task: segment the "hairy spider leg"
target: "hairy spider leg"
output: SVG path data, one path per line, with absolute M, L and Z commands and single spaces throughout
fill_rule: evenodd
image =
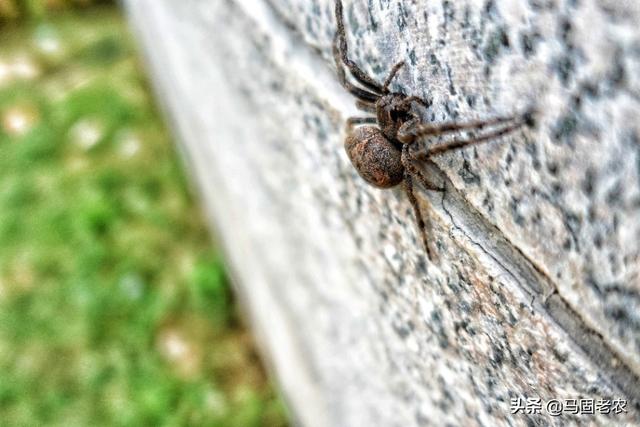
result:
M 413 178 L 417 178 L 425 189 L 434 191 L 443 192 L 444 189 L 429 183 L 423 173 L 413 164 L 413 160 L 409 154 L 408 148 L 410 144 L 405 144 L 402 149 L 402 163 L 405 168 L 404 181 L 405 190 L 412 206 L 421 237 L 429 260 L 433 262 L 436 259 L 434 255 L 435 251 L 431 245 L 431 241 L 428 237 L 427 228 L 427 224 L 430 224 L 430 220 L 423 215 L 414 193 Z
M 370 90 L 378 94 L 384 93 L 382 86 L 372 78 L 359 68 L 357 64 L 348 58 L 348 45 L 343 20 L 343 6 L 341 0 L 335 0 L 335 17 L 337 25 L 336 39 L 334 39 L 334 46 L 336 47 L 343 64 L 348 68 L 355 79 L 364 86 Z
M 409 96 L 402 101 L 403 106 L 411 104 L 413 102 L 419 103 L 421 105 L 425 108 L 429 106 L 425 100 L 417 96 Z
M 359 99 L 365 102 L 374 103 L 379 99 L 379 95 L 358 87 L 350 83 L 347 78 L 341 62 L 340 61 L 340 54 L 339 49 L 337 43 L 338 36 L 337 33 L 334 39 L 333 52 L 336 65 L 337 72 L 339 80 L 342 86 L 354 96 Z
M 412 206 L 421 238 L 429 260 L 433 262 L 435 258 L 430 246 L 426 228 L 426 224 L 417 200 L 414 193 L 413 182 L 411 173 L 405 171 L 404 178 L 404 188 L 408 198 Z
M 376 104 L 358 99 L 356 102 L 356 107 L 362 111 L 371 113 L 376 114 L 377 112 Z M 416 96 L 408 97 L 401 102 L 400 107 L 404 107 L 411 104 L 412 102 L 416 102 L 420 104 L 425 107 L 428 107 L 428 104 L 421 98 Z M 418 121 L 420 117 L 414 112 L 412 114 Z
M 402 61 L 394 65 L 389 74 L 385 80 L 384 85 L 384 92 L 389 93 L 388 87 L 391 82 L 405 62 Z M 356 100 L 356 106 L 360 109 L 367 112 L 376 113 L 375 102 L 367 101 L 360 99 Z M 421 98 L 417 96 L 410 96 L 405 99 L 402 103 L 403 106 L 409 104 L 413 102 L 417 102 L 425 107 L 428 107 L 426 101 Z
M 370 124 L 374 125 L 377 123 L 377 119 L 374 117 L 352 117 L 347 119 L 346 126 L 349 131 L 356 125 L 366 124 Z
M 500 117 L 487 120 L 476 120 L 463 123 L 452 122 L 438 123 L 432 123 L 426 124 L 422 123 L 405 131 L 398 135 L 399 139 L 404 143 L 413 141 L 416 138 L 432 135 L 441 135 L 450 132 L 462 130 L 480 130 L 486 127 L 514 121 L 515 117 Z M 416 101 L 420 100 L 423 102 L 419 97 Z
M 393 66 L 383 84 L 382 89 L 383 93 L 389 93 L 389 89 L 388 88 L 390 84 L 400 69 L 405 65 L 405 61 L 400 61 Z
M 436 186 L 436 185 L 429 183 L 426 177 L 423 173 L 413 162 L 416 161 L 411 153 L 403 146 L 403 157 L 402 156 L 403 165 L 407 171 L 411 173 L 415 177 L 419 180 L 421 185 L 426 189 L 431 191 L 444 192 L 445 190 L 444 188 Z M 405 150 L 407 154 L 404 154 Z
M 520 122 L 515 123 L 480 136 L 475 137 L 454 139 L 441 144 L 427 147 L 423 147 L 412 154 L 412 158 L 419 160 L 426 159 L 434 155 L 441 154 L 449 151 L 487 142 L 497 139 L 518 129 L 524 124 Z
M 361 110 L 365 112 L 374 113 L 375 115 L 376 111 L 376 108 L 375 103 L 365 102 L 358 99 L 357 101 L 356 99 L 356 107 Z

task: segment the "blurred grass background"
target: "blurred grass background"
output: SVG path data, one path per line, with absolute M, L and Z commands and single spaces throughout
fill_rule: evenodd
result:
M 286 426 L 285 412 L 258 359 L 253 342 L 237 314 L 219 253 L 212 246 L 199 209 L 192 198 L 168 133 L 155 108 L 144 73 L 120 12 L 113 2 L 85 0 L 0 0 L 0 425 L 31 426 L 143 425 Z

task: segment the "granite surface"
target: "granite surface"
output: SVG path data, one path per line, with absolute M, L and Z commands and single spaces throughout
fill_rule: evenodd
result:
M 424 163 L 424 172 L 447 187 L 445 193 L 419 192 L 423 212 L 430 213 L 439 262 L 430 263 L 423 252 L 406 195 L 400 190 L 380 191 L 367 186 L 355 173 L 342 147 L 345 119 L 355 113 L 352 98 L 338 84 L 330 52 L 335 26 L 330 0 L 128 0 L 129 11 L 147 57 L 158 92 L 182 142 L 182 149 L 225 249 L 254 326 L 298 422 L 307 426 L 518 425 L 631 425 L 640 422 L 640 38 L 640 7 L 636 2 L 531 0 L 527 2 L 489 1 L 345 1 L 346 24 L 353 58 L 379 80 L 398 59 L 408 61 L 392 88 L 425 98 L 430 106 L 420 112 L 426 121 L 483 119 L 536 108 L 536 125 L 494 142 L 443 155 Z M 549 414 L 544 404 L 552 399 L 625 399 L 626 413 L 604 415 Z M 512 398 L 540 398 L 544 406 L 539 414 L 511 413 Z

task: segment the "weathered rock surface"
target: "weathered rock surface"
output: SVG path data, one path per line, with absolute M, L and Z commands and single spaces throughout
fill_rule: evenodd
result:
M 353 99 L 337 83 L 330 49 L 335 27 L 331 0 L 153 0 L 128 0 L 129 11 L 149 60 L 156 85 L 182 143 L 182 147 L 224 246 L 256 329 L 296 417 L 307 426 L 515 425 L 632 424 L 640 422 L 640 37 L 640 3 L 603 0 L 454 1 L 345 1 L 345 18 L 353 59 L 380 81 L 397 60 L 408 60 L 393 88 L 429 101 L 423 119 L 433 121 L 482 119 L 537 108 L 536 124 L 498 141 L 443 155 L 424 164 L 425 173 L 446 184 L 446 193 L 419 192 L 424 212 L 430 214 L 440 262 L 430 264 L 422 248 L 408 201 L 402 190 L 380 191 L 367 186 L 352 169 L 342 147 L 345 119 L 355 113 Z M 626 399 L 626 413 L 551 416 L 543 405 L 551 399 Z M 541 398 L 541 414 L 510 414 L 512 398 Z

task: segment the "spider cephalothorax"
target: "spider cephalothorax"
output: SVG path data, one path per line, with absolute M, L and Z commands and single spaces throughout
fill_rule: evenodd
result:
M 388 90 L 390 84 L 403 65 L 403 61 L 394 65 L 382 85 L 362 71 L 348 56 L 348 47 L 343 20 L 343 8 L 341 0 L 335 0 L 335 13 L 337 29 L 333 45 L 333 51 L 339 79 L 343 87 L 357 98 L 356 104 L 358 108 L 366 112 L 375 114 L 375 117 L 352 117 L 347 120 L 347 136 L 345 140 L 345 148 L 352 163 L 361 177 L 370 184 L 379 188 L 391 188 L 404 182 L 406 192 L 414 210 L 422 238 L 429 258 L 433 259 L 433 253 L 426 235 L 425 223 L 413 191 L 413 178 L 417 179 L 427 190 L 442 191 L 444 190 L 432 184 L 417 165 L 417 161 L 441 153 L 469 145 L 492 140 L 515 130 L 523 124 L 523 117 L 496 118 L 482 121 L 472 121 L 464 123 L 441 123 L 435 124 L 423 123 L 415 109 L 415 103 L 427 107 L 426 102 L 422 98 Z M 462 138 L 454 138 L 443 143 L 413 151 L 407 150 L 420 136 L 439 135 L 460 131 L 478 131 L 488 126 L 499 126 L 485 135 Z M 349 71 L 351 76 L 359 85 L 354 84 L 346 77 L 345 66 Z

